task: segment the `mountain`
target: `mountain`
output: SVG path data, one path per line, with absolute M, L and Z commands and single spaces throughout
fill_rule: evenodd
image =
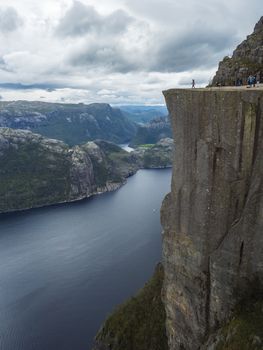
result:
M 173 150 L 173 140 L 165 140 L 147 150 L 139 150 L 129 153 L 113 143 L 103 140 L 90 141 L 82 145 L 71 147 L 61 141 L 47 138 L 39 134 L 35 134 L 28 130 L 20 130 L 8 128 L 0 128 L 0 213 L 44 206 L 83 199 L 98 193 L 115 190 L 125 183 L 127 177 L 132 176 L 139 168 L 158 168 L 171 166 L 171 162 Z
M 0 128 L 0 212 L 12 211 L 44 206 L 64 202 L 68 202 L 86 198 L 97 193 L 114 190 L 122 185 L 127 177 L 135 173 L 138 169 L 137 158 L 112 143 L 105 141 L 92 141 L 80 146 L 70 147 L 61 141 L 47 138 L 29 131 Z
M 164 138 L 159 141 L 155 144 L 148 144 L 137 147 L 133 153 L 133 154 L 137 156 L 140 162 L 140 167 L 145 169 L 149 169 L 154 168 L 154 169 L 172 167 L 172 161 L 174 149 L 174 143 L 173 139 L 169 138 Z
M 147 144 L 154 144 L 158 142 L 160 140 L 164 138 L 172 138 L 172 132 L 169 118 L 167 117 L 160 117 L 152 120 L 144 125 L 142 125 L 138 126 L 137 131 L 135 135 L 132 139 L 130 143 L 131 146 L 135 146 Z
M 263 81 L 263 16 L 256 25 L 253 33 L 246 38 L 236 49 L 231 57 L 225 57 L 223 61 L 219 63 L 219 67 L 217 72 L 214 78 L 213 77 L 212 85 L 215 86 L 219 84 L 224 85 L 235 85 L 238 79 L 242 79 L 244 85 L 247 83 L 247 78 L 251 75 L 256 75 L 258 80 L 262 83 Z
M 50 138 L 61 140 L 72 146 L 77 144 L 81 144 L 91 140 L 102 139 L 116 143 L 124 143 L 129 142 L 136 132 L 136 125 L 125 117 L 119 109 L 112 108 L 109 104 L 92 104 L 88 105 L 82 104 L 65 104 L 38 102 L 19 101 L 11 102 L 0 101 L 0 127 L 5 127 L 17 129 L 26 129 Z
M 168 115 L 168 112 L 166 106 L 139 106 L 129 105 L 125 105 L 119 107 L 128 119 L 129 119 L 134 122 L 142 124 L 147 123 L 153 119 L 164 116 L 164 117 Z

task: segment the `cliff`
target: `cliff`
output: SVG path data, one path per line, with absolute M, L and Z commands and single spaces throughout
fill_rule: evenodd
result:
M 30 130 L 35 133 L 38 133 L 49 138 L 57 139 L 63 141 L 71 146 L 93 140 L 100 139 L 116 143 L 122 143 L 129 142 L 135 134 L 137 129 L 136 124 L 126 118 L 120 109 L 112 108 L 109 104 L 97 103 L 87 105 L 83 104 L 70 104 L 21 101 L 0 101 L 0 127 L 6 127 L 16 129 L 23 129 Z
M 104 141 L 92 141 L 80 146 L 70 147 L 61 141 L 47 138 L 29 131 L 0 128 L 0 213 L 4 212 L 31 208 L 64 202 L 68 202 L 86 198 L 97 193 L 114 190 L 122 185 L 127 177 L 135 173 L 140 168 L 135 157 L 114 144 Z
M 256 25 L 253 33 L 246 38 L 236 49 L 233 53 L 232 57 L 225 57 L 224 60 L 219 63 L 219 67 L 217 72 L 213 80 L 212 85 L 214 86 L 218 84 L 225 85 L 235 85 L 238 79 L 242 79 L 244 85 L 247 83 L 247 78 L 251 75 L 256 75 L 258 80 L 262 83 L 263 81 L 263 16 Z
M 166 328 L 170 350 L 197 350 L 215 330 L 231 317 L 237 304 L 249 295 L 254 288 L 262 292 L 263 276 L 263 215 L 263 89 L 256 89 L 243 90 L 226 88 L 223 89 L 169 90 L 164 93 L 171 118 L 176 148 L 175 154 L 171 192 L 165 199 L 162 207 L 161 216 L 163 228 L 163 259 L 165 274 L 163 291 L 166 314 Z M 259 349 L 253 343 L 253 338 L 246 349 Z M 222 347 L 219 349 L 240 349 L 236 347 Z M 203 349 L 210 349 L 207 344 Z

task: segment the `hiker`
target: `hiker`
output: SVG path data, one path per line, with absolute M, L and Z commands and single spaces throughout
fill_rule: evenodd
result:
M 253 79 L 253 87 L 256 87 L 256 81 L 257 83 L 256 75 L 252 77 Z
M 192 79 L 192 88 L 195 88 L 195 81 L 196 80 Z

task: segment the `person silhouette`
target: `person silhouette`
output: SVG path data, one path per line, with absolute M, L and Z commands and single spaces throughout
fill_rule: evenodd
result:
M 196 80 L 192 79 L 192 88 L 195 88 L 195 81 Z

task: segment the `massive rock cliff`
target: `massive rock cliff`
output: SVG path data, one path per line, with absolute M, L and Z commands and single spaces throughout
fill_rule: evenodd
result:
M 170 350 L 192 350 L 199 349 L 209 335 L 214 330 L 230 317 L 236 304 L 248 295 L 254 287 L 261 288 L 263 281 L 263 107 L 263 89 L 236 90 L 228 88 L 224 89 L 169 90 L 164 93 L 171 118 L 176 148 L 171 192 L 164 201 L 161 214 L 164 231 L 163 236 L 163 259 L 165 274 L 163 291 L 166 311 L 166 327 Z M 250 349 L 256 348 L 251 345 Z
M 256 75 L 258 80 L 263 83 L 263 16 L 259 21 L 256 25 L 253 33 L 246 38 L 236 49 L 231 57 L 225 57 L 224 60 L 219 63 L 219 67 L 217 72 L 213 80 L 212 85 L 218 85 L 216 84 L 227 85 L 235 85 L 238 79 L 242 79 L 245 85 L 249 75 Z

